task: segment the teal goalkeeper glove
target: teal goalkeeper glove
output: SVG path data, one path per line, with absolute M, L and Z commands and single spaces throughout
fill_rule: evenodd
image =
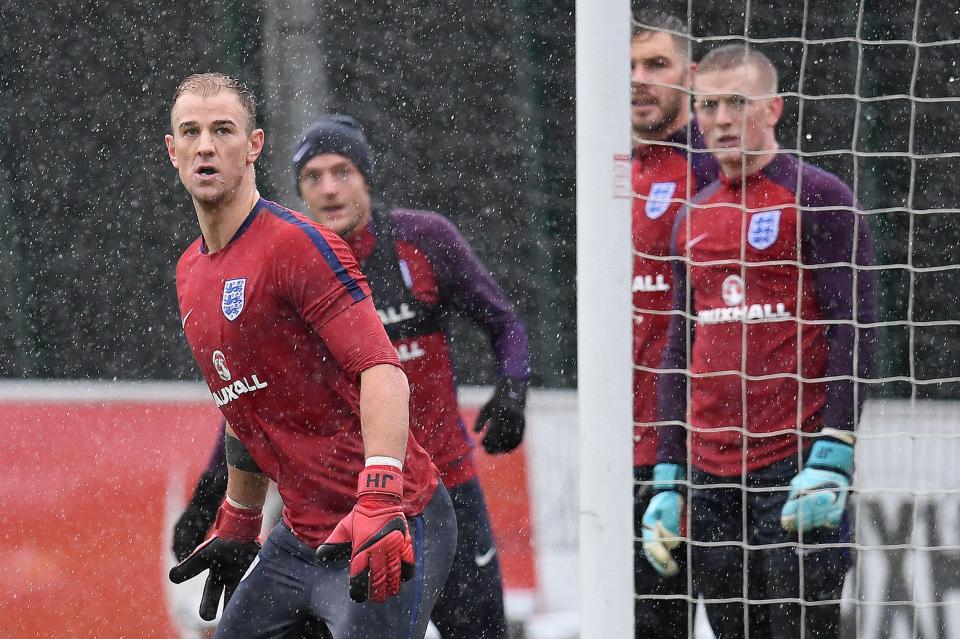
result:
M 642 518 L 644 555 L 653 568 L 663 577 L 673 577 L 678 571 L 678 566 L 671 553 L 680 543 L 681 518 L 684 507 L 684 499 L 678 488 L 678 482 L 685 479 L 685 469 L 676 464 L 661 463 L 654 466 L 653 489 L 658 492 L 652 497 Z
M 844 510 L 850 488 L 854 461 L 854 449 L 852 445 L 833 439 L 817 441 L 813 446 L 805 466 L 791 481 L 789 495 L 781 514 L 781 526 L 789 531 L 808 531 L 815 528 L 838 526 Z

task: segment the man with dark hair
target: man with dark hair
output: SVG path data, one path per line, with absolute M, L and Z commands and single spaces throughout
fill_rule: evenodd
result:
M 634 400 L 635 594 L 635 637 L 686 638 L 693 594 L 688 591 L 685 547 L 668 548 L 649 531 L 643 532 L 642 518 L 652 494 L 657 441 L 657 381 L 661 355 L 666 339 L 673 279 L 669 261 L 671 231 L 680 206 L 716 175 L 716 164 L 708 154 L 691 152 L 702 147 L 702 137 L 689 108 L 689 85 L 695 65 L 690 63 L 685 25 L 673 16 L 647 10 L 636 16 L 631 43 L 632 119 L 634 150 L 632 159 L 633 211 Z M 646 553 L 657 558 L 652 565 L 644 559 L 643 538 L 647 539 Z M 658 598 L 673 594 L 677 598 Z
M 655 472 L 660 480 L 643 520 L 665 540 L 681 535 L 675 513 L 681 507 L 688 477 L 693 577 L 706 599 L 709 622 L 720 637 L 801 637 L 839 637 L 839 599 L 849 560 L 850 531 L 845 502 L 852 482 L 855 426 L 865 393 L 857 380 L 869 376 L 872 358 L 875 278 L 871 269 L 873 250 L 869 227 L 857 211 L 853 193 L 835 176 L 780 151 L 774 132 L 784 103 L 777 93 L 775 68 L 763 54 L 740 45 L 723 46 L 701 59 L 694 82 L 695 111 L 708 148 L 720 164 L 721 178 L 699 192 L 677 218 L 673 238 L 674 270 L 673 314 L 662 367 L 689 373 L 664 373 L 660 381 L 660 435 Z
M 401 360 L 410 383 L 410 428 L 415 437 L 429 451 L 452 498 L 458 521 L 458 547 L 450 575 L 431 616 L 444 639 L 504 639 L 507 633 L 499 565 L 483 493 L 476 477 L 469 438 L 459 416 L 453 368 L 444 326 L 447 313 L 459 310 L 489 334 L 497 360 L 500 377 L 493 397 L 482 410 L 474 428 L 486 430 L 482 443 L 489 453 L 507 453 L 520 444 L 524 429 L 524 409 L 529 363 L 526 331 L 515 311 L 464 239 L 449 221 L 438 214 L 404 209 L 380 210 L 370 203 L 375 174 L 372 151 L 359 124 L 349 116 L 329 114 L 307 129 L 294 153 L 292 166 L 310 218 L 341 236 L 354 251 L 371 286 L 378 313 Z
M 200 609 L 201 618 L 214 619 L 222 592 L 225 606 L 215 637 L 287 636 L 310 623 L 336 639 L 371 637 L 422 637 L 454 556 L 456 529 L 452 505 L 433 464 L 408 429 L 408 385 L 396 353 L 387 336 L 350 248 L 335 234 L 295 212 L 259 197 L 253 167 L 264 146 L 264 130 L 250 128 L 256 120 L 241 84 L 219 73 L 187 77 L 178 89 L 171 111 L 171 134 L 164 136 L 168 155 L 193 201 L 202 235 L 185 251 L 177 266 L 177 292 L 185 336 L 212 395 L 226 420 L 225 454 L 228 476 L 225 499 L 218 510 L 212 536 L 169 572 L 176 584 L 209 570 Z M 260 548 L 259 537 L 268 478 L 275 481 L 284 504 L 283 518 Z
M 411 383 L 410 428 L 432 457 L 451 496 L 458 519 L 458 546 L 450 576 L 431 617 L 444 639 L 506 638 L 506 627 L 500 569 L 484 497 L 474 469 L 469 438 L 459 416 L 452 362 L 445 327 L 447 314 L 456 311 L 469 318 L 489 336 L 499 371 L 494 396 L 480 411 L 474 430 L 485 430 L 482 444 L 488 453 L 507 453 L 522 442 L 529 361 L 526 331 L 516 312 L 461 234 L 447 219 L 436 213 L 406 209 L 383 210 L 372 205 L 371 196 L 375 180 L 372 151 L 359 124 L 350 116 L 328 115 L 306 130 L 293 156 L 293 168 L 308 214 L 317 222 L 341 235 L 353 249 L 374 292 L 374 302 Z

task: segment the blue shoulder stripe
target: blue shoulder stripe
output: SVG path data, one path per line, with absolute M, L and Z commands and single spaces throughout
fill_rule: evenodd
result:
M 297 227 L 304 232 L 320 253 L 337 278 L 348 290 L 353 300 L 358 301 L 364 300 L 366 296 L 356 280 L 350 276 L 346 269 L 322 234 L 311 224 L 293 215 L 291 211 L 273 202 L 261 198 L 261 206 L 281 220 Z

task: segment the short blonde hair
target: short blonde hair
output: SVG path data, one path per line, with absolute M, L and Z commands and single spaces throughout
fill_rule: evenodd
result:
M 751 48 L 744 42 L 743 44 L 728 44 L 712 50 L 699 61 L 697 68 L 697 74 L 731 70 L 743 66 L 749 66 L 756 70 L 760 80 L 769 94 L 776 94 L 778 86 L 778 74 L 776 68 L 768 57 L 760 51 Z
M 170 110 L 183 93 L 192 93 L 205 97 L 213 96 L 225 89 L 234 93 L 238 98 L 247 115 L 245 125 L 248 133 L 253 131 L 256 127 L 256 99 L 253 93 L 242 81 L 222 73 L 211 72 L 190 75 L 183 79 L 175 91 Z

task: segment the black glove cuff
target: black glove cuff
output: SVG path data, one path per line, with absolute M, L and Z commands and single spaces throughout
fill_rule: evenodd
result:
M 511 407 L 521 412 L 525 409 L 528 384 L 527 380 L 509 376 L 499 378 L 497 384 L 496 393 L 501 399 L 502 405 Z

